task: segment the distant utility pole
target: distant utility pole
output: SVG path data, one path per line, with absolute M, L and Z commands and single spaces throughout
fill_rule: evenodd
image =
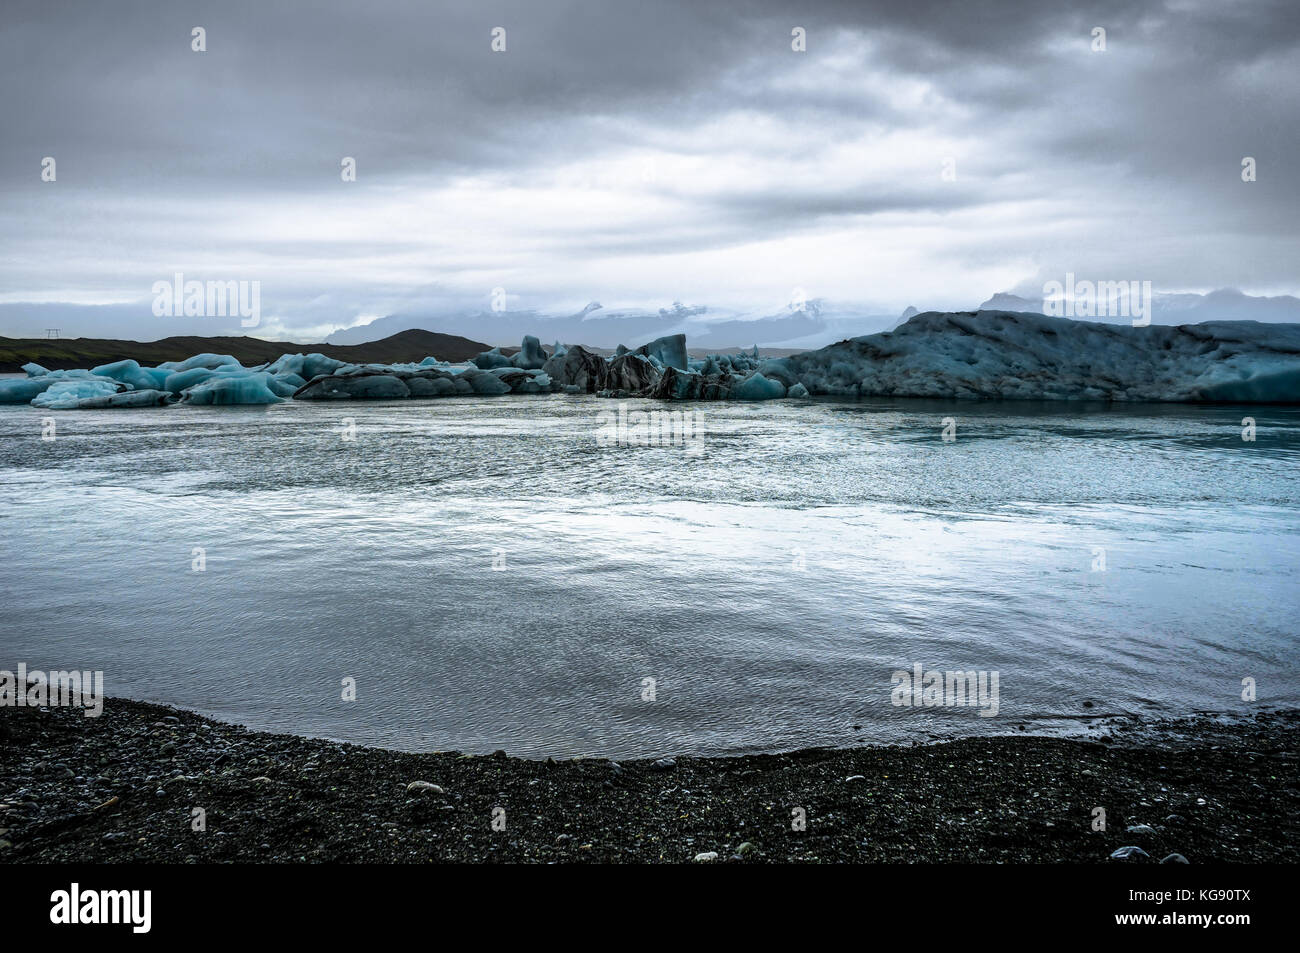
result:
M 52 339 L 57 339 L 59 336 L 59 329 L 55 328 L 47 328 L 46 331 L 47 338 Z

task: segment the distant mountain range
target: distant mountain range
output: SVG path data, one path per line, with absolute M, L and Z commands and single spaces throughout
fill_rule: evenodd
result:
M 444 332 L 485 337 L 497 344 L 517 344 L 525 334 L 535 335 L 547 344 L 556 341 L 608 348 L 623 344 L 633 347 L 668 334 L 685 333 L 692 349 L 711 350 L 753 347 L 793 349 L 815 348 L 844 338 L 886 330 L 898 323 L 898 315 L 852 306 L 837 305 L 817 298 L 798 307 L 763 316 L 678 303 L 655 311 L 636 309 L 605 310 L 595 301 L 576 314 L 556 315 L 533 311 L 484 311 L 432 314 L 415 312 L 391 315 L 363 325 L 337 331 L 325 338 L 329 343 L 350 344 L 413 327 L 436 326 Z
M 502 311 L 435 308 L 396 313 L 328 334 L 324 344 L 341 347 L 380 342 L 410 330 L 435 331 L 445 336 L 506 347 L 518 345 L 524 335 L 535 335 L 544 343 L 579 343 L 596 348 L 635 347 L 667 334 L 684 333 L 692 351 L 715 352 L 738 348 L 812 350 L 845 339 L 893 329 L 918 312 L 910 306 L 901 315 L 870 306 L 816 298 L 770 313 L 753 313 L 678 302 L 660 309 L 606 309 L 595 300 L 574 313 L 551 313 L 535 310 Z M 1 304 L 0 330 L 18 331 L 33 338 L 48 328 L 59 328 L 60 340 L 110 329 L 122 336 L 151 341 L 150 330 L 160 327 L 192 333 L 198 328 L 226 331 L 214 318 L 161 319 L 141 316 L 139 307 L 123 305 L 94 306 Z M 1253 320 L 1270 323 L 1300 323 L 1300 298 L 1252 296 L 1230 288 L 1204 294 L 1158 293 L 1151 296 L 1151 323 L 1173 325 L 1211 320 Z M 978 310 L 1043 312 L 1044 301 L 1003 291 L 979 305 Z M 275 344 L 269 348 L 325 350 L 321 344 Z M 1095 317 L 1088 320 L 1128 324 L 1129 317 Z M 216 340 L 253 341 L 257 339 L 229 337 Z
M 524 334 L 534 334 L 545 342 L 560 341 L 608 348 L 623 344 L 634 347 L 666 334 L 684 333 L 691 348 L 708 351 L 739 347 L 814 349 L 840 340 L 893 329 L 919 312 L 910 305 L 901 315 L 815 298 L 798 307 L 771 314 L 754 315 L 679 304 L 658 310 L 605 310 L 595 301 L 574 315 L 554 315 L 534 311 L 476 312 L 432 315 L 417 313 L 391 315 L 366 324 L 332 333 L 326 341 L 347 345 L 412 327 L 437 327 L 445 332 L 483 337 L 497 344 L 517 344 Z M 1300 323 L 1300 299 L 1290 296 L 1260 297 L 1225 288 L 1205 295 L 1157 293 L 1152 296 L 1151 323 L 1172 325 L 1224 320 Z M 974 309 L 1043 312 L 1043 301 L 1001 292 Z M 1088 320 L 1128 323 L 1129 317 L 1095 317 Z
M 379 340 L 351 346 L 270 342 L 248 337 L 212 337 L 180 336 L 144 343 L 132 341 L 85 338 L 54 339 L 40 338 L 26 339 L 0 338 L 0 372 L 17 372 L 24 363 L 34 362 L 50 369 L 87 368 L 126 359 L 134 359 L 148 367 L 168 361 L 180 361 L 199 353 L 230 354 L 248 367 L 274 360 L 284 353 L 319 352 L 335 359 L 356 363 L 391 363 L 416 362 L 430 356 L 449 361 L 464 361 L 488 349 L 488 345 L 461 337 L 419 329 L 411 329 Z

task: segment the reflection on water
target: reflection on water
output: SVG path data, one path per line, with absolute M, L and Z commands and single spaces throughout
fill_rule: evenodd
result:
M 56 413 L 58 440 L 41 442 L 39 410 L 0 407 L 0 578 L 5 598 L 0 667 L 102 668 L 109 693 L 172 703 L 254 726 L 413 749 L 507 750 L 522 755 L 713 753 L 1008 730 L 1086 713 L 1242 711 L 1241 678 L 1256 678 L 1261 703 L 1297 704 L 1296 620 L 1300 606 L 1300 413 L 1294 409 L 881 401 L 704 405 L 703 453 L 672 446 L 600 447 L 598 414 L 613 405 L 595 398 L 517 398 Z M 1000 715 L 985 720 L 973 708 L 902 708 L 890 704 L 891 672 L 915 665 L 1000 672 Z M 357 702 L 340 700 L 343 678 L 357 679 Z M 941 418 L 955 417 L 957 440 L 941 440 Z M 1257 440 L 1240 439 L 1245 415 L 1257 420 Z M 356 419 L 356 440 L 343 440 L 344 416 Z M 191 571 L 196 547 L 204 550 L 205 572 Z

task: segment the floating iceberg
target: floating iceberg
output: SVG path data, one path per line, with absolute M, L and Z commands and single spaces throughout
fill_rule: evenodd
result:
M 168 392 L 154 389 L 132 389 L 126 384 L 106 378 L 88 379 L 74 378 L 52 381 L 46 389 L 31 401 L 33 406 L 48 410 L 65 410 L 159 406 L 176 401 L 176 396 Z
M 485 370 L 494 368 L 514 366 L 510 357 L 502 354 L 499 348 L 492 348 L 491 350 L 483 352 L 473 358 L 472 362 L 477 368 Z
M 142 368 L 140 364 L 134 360 L 123 360 L 93 368 L 89 372 L 95 376 L 108 378 L 129 385 L 135 389 L 152 389 L 161 388 L 170 371 L 160 368 Z
M 219 355 L 211 353 L 202 353 L 175 364 L 169 363 L 159 366 L 170 371 L 184 371 L 199 368 L 215 369 L 224 365 L 240 366 L 240 362 L 231 355 Z
M 606 363 L 603 358 L 579 345 L 575 345 L 560 352 L 554 353 L 543 366 L 543 373 L 547 375 L 563 390 L 570 393 L 582 393 L 593 392 L 598 389 L 597 385 L 603 377 Z
M 0 403 L 30 402 L 47 409 L 159 405 L 179 397 L 189 404 L 272 404 L 285 400 L 388 400 L 559 393 L 680 400 L 767 400 L 817 395 L 1071 400 L 1300 403 L 1300 325 L 1238 321 L 1138 328 L 1057 318 L 1025 312 L 918 313 L 892 331 L 852 339 L 787 357 L 763 359 L 757 351 L 690 358 L 683 334 L 671 335 L 606 357 L 580 345 L 555 345 L 549 353 L 534 336 L 525 337 L 520 351 L 507 357 L 496 347 L 461 365 L 427 358 L 419 363 L 353 365 L 318 354 L 286 354 L 266 365 L 247 369 L 229 355 L 204 354 L 150 368 L 126 359 L 87 370 L 50 371 L 36 364 L 23 365 L 29 377 L 0 381 Z
M 671 367 L 682 370 L 688 369 L 686 343 L 685 334 L 676 334 L 659 338 L 637 349 L 636 353 L 645 355 L 664 367 Z
M 346 366 L 331 374 L 316 377 L 297 390 L 293 397 L 300 400 L 377 399 L 433 398 L 475 394 L 489 396 L 523 391 L 525 383 L 543 376 L 540 371 L 525 371 L 509 365 L 486 370 L 471 366 L 373 365 Z
M 24 366 L 27 379 L 0 381 L 0 403 L 29 402 L 44 409 L 57 410 L 120 407 L 159 406 L 182 398 L 190 404 L 273 404 L 291 396 L 308 382 L 303 373 L 324 374 L 350 366 L 320 354 L 284 355 L 271 365 L 246 369 L 231 355 L 201 354 L 180 362 L 167 362 L 151 369 L 129 359 L 85 369 L 51 371 L 32 362 Z M 88 386 L 62 386 L 71 382 Z
M 263 371 L 244 374 L 216 374 L 182 392 L 182 398 L 189 403 L 199 405 L 252 405 L 278 403 L 283 399 L 273 388 L 275 383 L 274 376 Z
M 775 399 L 786 396 L 787 390 L 786 386 L 778 380 L 767 378 L 758 370 L 732 387 L 730 396 L 734 399 L 753 401 Z
M 124 384 L 109 380 L 65 380 L 53 382 L 41 393 L 31 400 L 31 404 L 36 407 L 53 410 L 64 410 L 77 409 L 81 400 L 109 396 L 122 392 L 127 389 Z
M 708 355 L 704 360 L 689 360 L 683 335 L 672 335 L 654 341 L 635 350 L 620 347 L 612 358 L 604 358 L 577 344 L 552 356 L 542 368 L 552 382 L 551 389 L 572 393 L 589 393 L 612 397 L 637 396 L 684 400 L 689 399 L 768 399 L 785 394 L 784 381 L 779 388 L 755 382 L 747 386 L 741 395 L 734 395 L 733 390 L 763 364 L 751 355 Z
M 175 393 L 179 393 L 206 380 L 215 375 L 215 371 L 211 369 L 200 367 L 179 371 L 172 372 L 164 379 L 162 389 Z
M 1192 402 L 1300 402 L 1300 325 L 1251 322 L 1207 322 L 1197 325 L 1136 327 L 1080 321 L 1021 312 L 920 313 L 893 331 L 856 338 L 780 360 L 813 395 Z
M 50 386 L 52 382 L 43 377 L 32 377 L 24 379 L 18 379 L 0 380 L 0 404 L 11 403 L 29 403 Z
M 78 402 L 77 409 L 132 408 L 161 406 L 176 402 L 176 395 L 160 390 L 129 390 L 112 395 L 84 398 Z
M 330 358 L 318 352 L 308 354 L 285 354 L 264 368 L 269 372 L 282 377 L 288 374 L 296 375 L 305 381 L 322 374 L 330 374 L 345 366 L 345 362 Z
M 125 384 L 106 377 L 100 377 L 85 369 L 69 369 L 71 370 L 48 371 L 44 374 L 23 379 L 0 380 L 0 403 L 29 403 L 46 390 L 57 383 L 69 381 L 100 381 L 112 384 L 118 389 L 130 388 L 130 384 Z
M 533 336 L 525 336 L 522 341 L 522 346 L 519 352 L 515 354 L 512 362 L 514 366 L 523 369 L 541 370 L 547 359 L 547 355 L 540 343 L 539 339 Z

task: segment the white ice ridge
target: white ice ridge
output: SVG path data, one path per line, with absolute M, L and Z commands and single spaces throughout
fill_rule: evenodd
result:
M 605 357 L 579 345 L 543 347 L 535 336 L 525 337 L 520 351 L 508 357 L 495 348 L 459 365 L 429 357 L 418 364 L 349 364 L 318 354 L 286 354 L 272 363 L 246 368 L 230 355 L 203 354 L 150 368 L 128 359 L 86 370 L 49 371 L 35 364 L 24 365 L 27 379 L 0 381 L 0 403 L 28 402 L 47 410 L 155 406 L 180 401 L 192 404 L 269 404 L 286 400 L 416 399 L 514 394 L 589 393 L 610 397 L 760 401 L 813 395 L 1070 400 L 1300 403 L 1300 325 L 1241 321 L 1142 327 L 1086 322 L 1022 312 L 919 313 L 893 331 L 855 338 L 787 357 L 763 359 L 758 352 L 690 358 L 683 334 L 672 335 Z

